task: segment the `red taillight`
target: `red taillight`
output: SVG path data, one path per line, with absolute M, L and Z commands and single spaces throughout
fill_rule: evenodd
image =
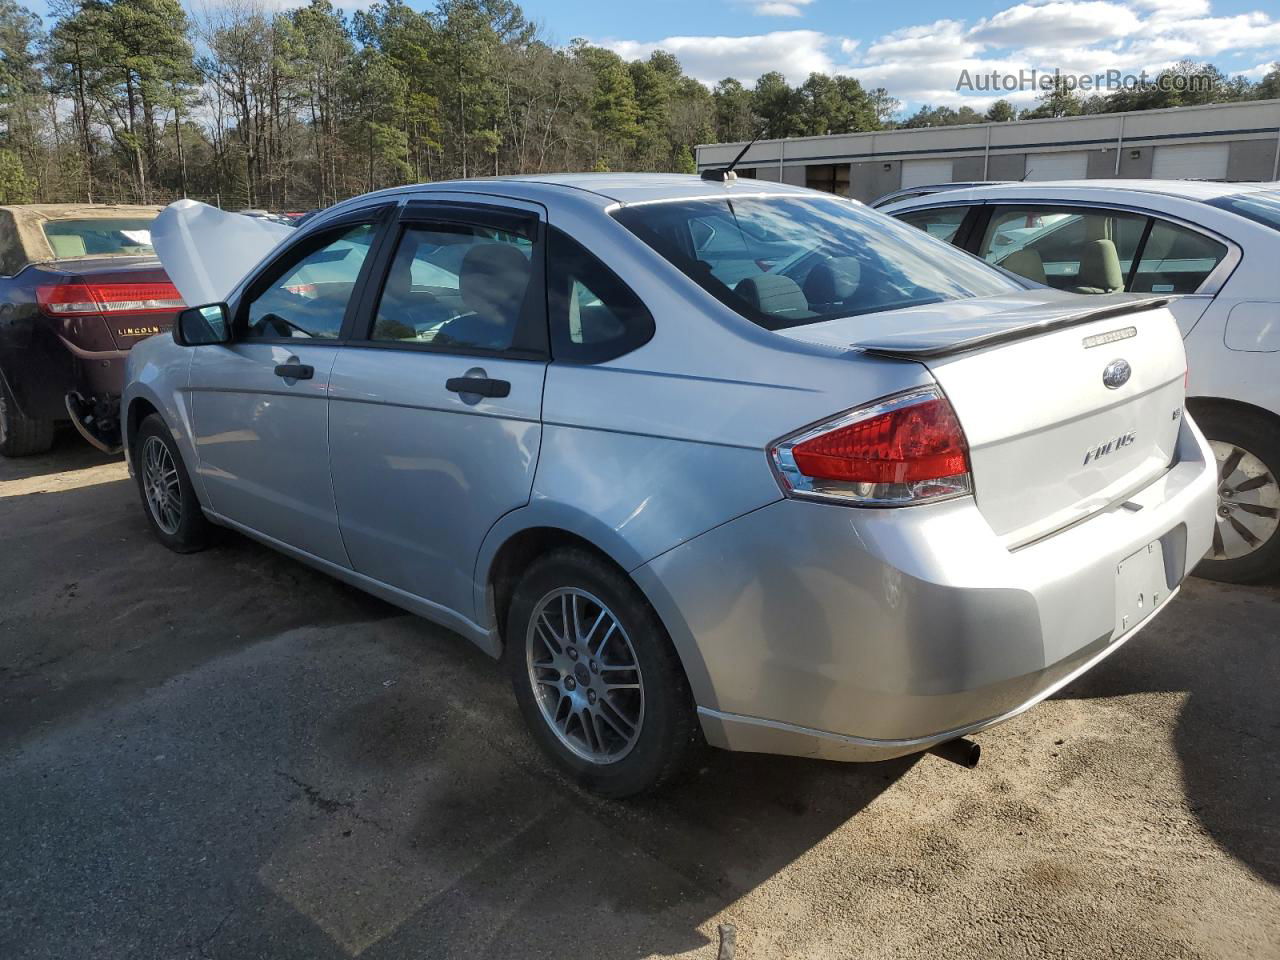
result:
M 918 503 L 972 492 L 966 438 L 950 404 L 937 390 L 927 389 L 889 398 L 829 420 L 774 445 L 770 453 L 786 491 L 796 495 L 875 504 Z
M 44 313 L 56 316 L 67 316 L 108 313 L 128 313 L 132 314 L 170 312 L 182 309 L 185 305 L 175 286 L 170 282 L 115 283 L 101 282 L 42 285 L 37 288 L 37 303 Z

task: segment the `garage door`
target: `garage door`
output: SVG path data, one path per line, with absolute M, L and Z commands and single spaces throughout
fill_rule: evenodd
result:
M 952 160 L 908 160 L 903 162 L 902 167 L 901 187 L 905 188 L 918 186 L 952 182 Z
M 1226 180 L 1229 144 L 1223 143 L 1204 144 L 1172 145 L 1158 146 L 1154 149 L 1152 177 L 1159 179 L 1187 179 Z
M 1088 152 L 1057 152 L 1041 154 L 1028 154 L 1026 158 L 1026 180 L 1034 180 L 1084 179 L 1087 175 Z

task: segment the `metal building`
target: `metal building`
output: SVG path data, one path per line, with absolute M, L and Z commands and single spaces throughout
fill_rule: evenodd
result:
M 869 201 L 890 192 L 917 185 L 957 181 L 1098 178 L 1179 178 L 1226 181 L 1267 181 L 1280 179 L 1280 100 L 1257 101 L 1096 115 L 758 141 L 739 163 L 738 175 L 813 187 Z M 702 144 L 695 149 L 698 170 L 728 164 L 745 144 Z

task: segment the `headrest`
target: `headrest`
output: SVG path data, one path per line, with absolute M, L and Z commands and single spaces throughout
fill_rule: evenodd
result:
M 1081 249 L 1081 257 L 1076 289 L 1080 292 L 1101 293 L 1120 292 L 1123 288 L 1124 282 L 1117 253 L 1114 243 L 1107 239 L 1098 239 L 1087 242 Z
M 1000 262 L 1000 266 L 1013 273 L 1039 284 L 1047 284 L 1047 279 L 1041 255 L 1037 251 L 1024 248 L 1011 253 Z
M 852 297 L 858 286 L 861 276 L 861 264 L 855 257 L 830 258 L 813 268 L 805 279 L 803 290 L 809 304 L 843 302 Z
M 63 258 L 83 256 L 86 254 L 86 246 L 84 238 L 74 234 L 57 234 L 47 237 L 53 253 L 56 258 Z
M 459 289 L 462 300 L 467 309 L 484 318 L 512 325 L 517 322 L 528 284 L 531 269 L 529 260 L 513 245 L 497 242 L 475 245 L 464 255 L 459 272 Z
M 742 279 L 734 288 L 735 293 L 758 311 L 772 315 L 803 314 L 808 312 L 808 303 L 799 285 L 791 278 L 778 274 L 762 274 Z

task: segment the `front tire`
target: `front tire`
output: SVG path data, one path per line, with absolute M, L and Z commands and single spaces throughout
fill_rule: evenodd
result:
M 697 724 L 688 683 L 664 627 L 637 587 L 607 561 L 581 549 L 560 549 L 541 558 L 530 567 L 515 589 L 507 622 L 504 658 L 521 712 L 540 748 L 584 788 L 608 797 L 624 797 L 657 789 L 677 775 L 697 738 Z
M 12 458 L 28 456 L 46 452 L 52 447 L 54 439 L 54 422 L 50 420 L 34 420 L 23 415 L 3 378 L 0 378 L 0 455 Z
M 1218 472 L 1217 522 L 1210 552 L 1194 571 L 1198 576 L 1213 580 L 1243 584 L 1269 580 L 1280 573 L 1280 423 L 1266 416 L 1244 410 L 1209 407 L 1192 413 L 1214 450 Z
M 189 553 L 199 551 L 207 545 L 209 525 L 201 509 L 177 445 L 162 419 L 156 414 L 151 414 L 142 421 L 133 442 L 135 472 L 143 507 L 154 535 L 165 546 L 177 553 Z

